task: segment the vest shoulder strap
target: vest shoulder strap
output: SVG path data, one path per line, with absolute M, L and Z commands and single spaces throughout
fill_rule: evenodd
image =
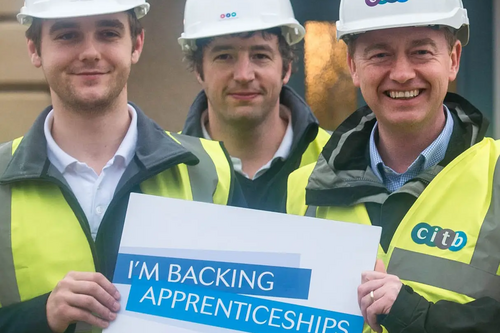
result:
M 10 185 L 0 185 L 0 268 L 0 281 L 2 281 L 0 288 L 0 307 L 20 302 L 20 295 L 18 290 L 12 251 L 11 228 L 11 189 Z M 3 175 L 12 158 L 13 142 L 0 144 L 0 175 Z
M 309 144 L 306 150 L 302 156 L 300 167 L 303 167 L 312 163 L 316 162 L 324 147 L 329 140 L 332 135 L 325 130 L 319 127 L 316 138 Z
M 184 147 L 190 151 L 199 159 L 199 163 L 195 165 L 187 165 L 189 177 L 191 184 L 192 196 L 194 201 L 222 204 L 227 204 L 229 199 L 232 179 L 231 174 L 231 168 L 226 154 L 219 142 L 206 140 L 175 133 L 167 133 Z
M 316 207 L 311 207 L 310 210 L 305 201 L 306 197 L 306 187 L 308 183 L 309 178 L 315 167 L 317 163 L 313 163 L 298 169 L 290 174 L 288 181 L 287 192 L 287 213 L 290 214 L 303 216 L 307 214 L 307 216 L 315 216 L 316 212 Z

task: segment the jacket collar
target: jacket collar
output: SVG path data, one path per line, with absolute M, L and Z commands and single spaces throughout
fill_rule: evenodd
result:
M 137 113 L 138 139 L 135 154 L 135 158 L 144 169 L 149 170 L 155 170 L 159 168 L 164 164 L 171 164 L 172 162 L 192 164 L 197 164 L 199 161 L 195 155 L 180 145 L 162 130 L 156 123 L 146 116 L 140 108 L 132 103 L 130 103 L 135 109 Z M 48 169 L 53 170 L 47 156 L 47 144 L 44 133 L 44 125 L 45 119 L 53 106 L 49 106 L 40 114 L 31 128 L 28 132 L 22 139 L 9 164 L 0 179 L 0 183 L 4 183 L 30 179 L 35 179 L 46 178 L 48 174 Z
M 280 95 L 280 104 L 284 105 L 291 111 L 292 119 L 292 125 L 294 136 L 292 147 L 292 152 L 302 142 L 306 141 L 308 143 L 312 142 L 316 136 L 319 128 L 318 121 L 305 101 L 291 88 L 285 85 L 282 89 Z M 208 107 L 208 101 L 205 92 L 201 91 L 196 97 L 190 108 L 182 133 L 188 135 L 203 138 L 203 132 L 201 126 L 201 115 Z
M 369 146 L 369 138 L 376 121 L 375 114 L 365 105 L 356 111 L 342 123 L 334 133 L 321 154 L 310 178 L 306 190 L 306 203 L 317 206 L 334 205 L 352 205 L 360 202 L 373 201 L 382 193 L 387 194 L 387 190 L 376 177 L 370 167 Z M 450 110 L 455 122 L 452 136 L 445 157 L 438 165 L 423 172 L 418 178 L 427 183 L 445 166 L 467 149 L 484 138 L 489 122 L 476 108 L 465 99 L 456 94 L 448 93 L 444 102 Z

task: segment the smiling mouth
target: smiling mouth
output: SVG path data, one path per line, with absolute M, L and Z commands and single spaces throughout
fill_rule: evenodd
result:
M 97 72 L 93 73 L 95 72 L 90 73 L 90 72 L 88 73 L 78 73 L 75 75 L 82 76 L 92 76 L 103 75 L 106 73 Z
M 252 100 L 258 96 L 259 96 L 259 93 L 232 93 L 228 95 L 237 100 L 245 101 L 249 101 Z
M 409 99 L 414 98 L 420 95 L 423 91 L 424 90 L 418 89 L 414 89 L 416 90 L 400 91 L 393 91 L 395 90 L 386 91 L 385 94 L 389 97 L 393 99 Z
M 258 94 L 258 92 L 233 92 L 231 93 L 230 94 L 230 95 L 243 96 L 253 96 Z

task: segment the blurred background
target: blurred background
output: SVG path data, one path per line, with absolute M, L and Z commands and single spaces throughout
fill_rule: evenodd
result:
M 166 130 L 177 131 L 181 129 L 190 105 L 200 88 L 193 74 L 186 69 L 177 40 L 183 29 L 182 25 L 185 0 L 149 0 L 152 10 L 142 21 L 146 31 L 146 43 L 140 62 L 133 68 L 129 84 L 129 99 L 137 104 Z M 335 40 L 335 22 L 338 18 L 339 0 L 292 0 L 296 17 L 306 28 L 307 33 L 304 42 L 299 45 L 300 57 L 297 70 L 289 83 L 309 104 L 325 129 L 333 130 L 352 112 L 364 103 L 360 93 L 352 84 L 346 64 L 345 45 Z M 25 28 L 17 23 L 15 16 L 23 4 L 23 0 L 0 0 L 0 143 L 22 135 L 29 129 L 37 115 L 50 103 L 50 96 L 41 70 L 35 68 L 30 64 L 24 36 Z M 468 99 L 490 119 L 489 135 L 500 139 L 500 0 L 463 0 L 468 11 L 471 24 L 471 42 L 464 49 L 459 77 L 450 87 L 451 91 L 457 92 Z

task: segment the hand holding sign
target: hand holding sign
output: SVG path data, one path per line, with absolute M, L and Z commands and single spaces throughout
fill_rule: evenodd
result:
M 383 263 L 380 259 L 376 261 L 375 271 L 362 272 L 362 283 L 358 288 L 358 300 L 361 311 L 365 320 L 372 329 L 377 332 L 382 332 L 382 327 L 377 322 L 377 315 L 389 313 L 402 287 L 402 283 L 398 277 L 394 275 L 387 274 Z
M 82 321 L 101 328 L 105 328 L 109 326 L 109 322 L 116 319 L 116 312 L 120 307 L 118 302 L 120 295 L 114 285 L 109 281 L 100 273 L 80 272 L 70 272 L 57 285 L 50 295 L 48 299 L 46 307 L 48 323 L 53 332 L 64 332 L 71 323 L 78 321 Z

